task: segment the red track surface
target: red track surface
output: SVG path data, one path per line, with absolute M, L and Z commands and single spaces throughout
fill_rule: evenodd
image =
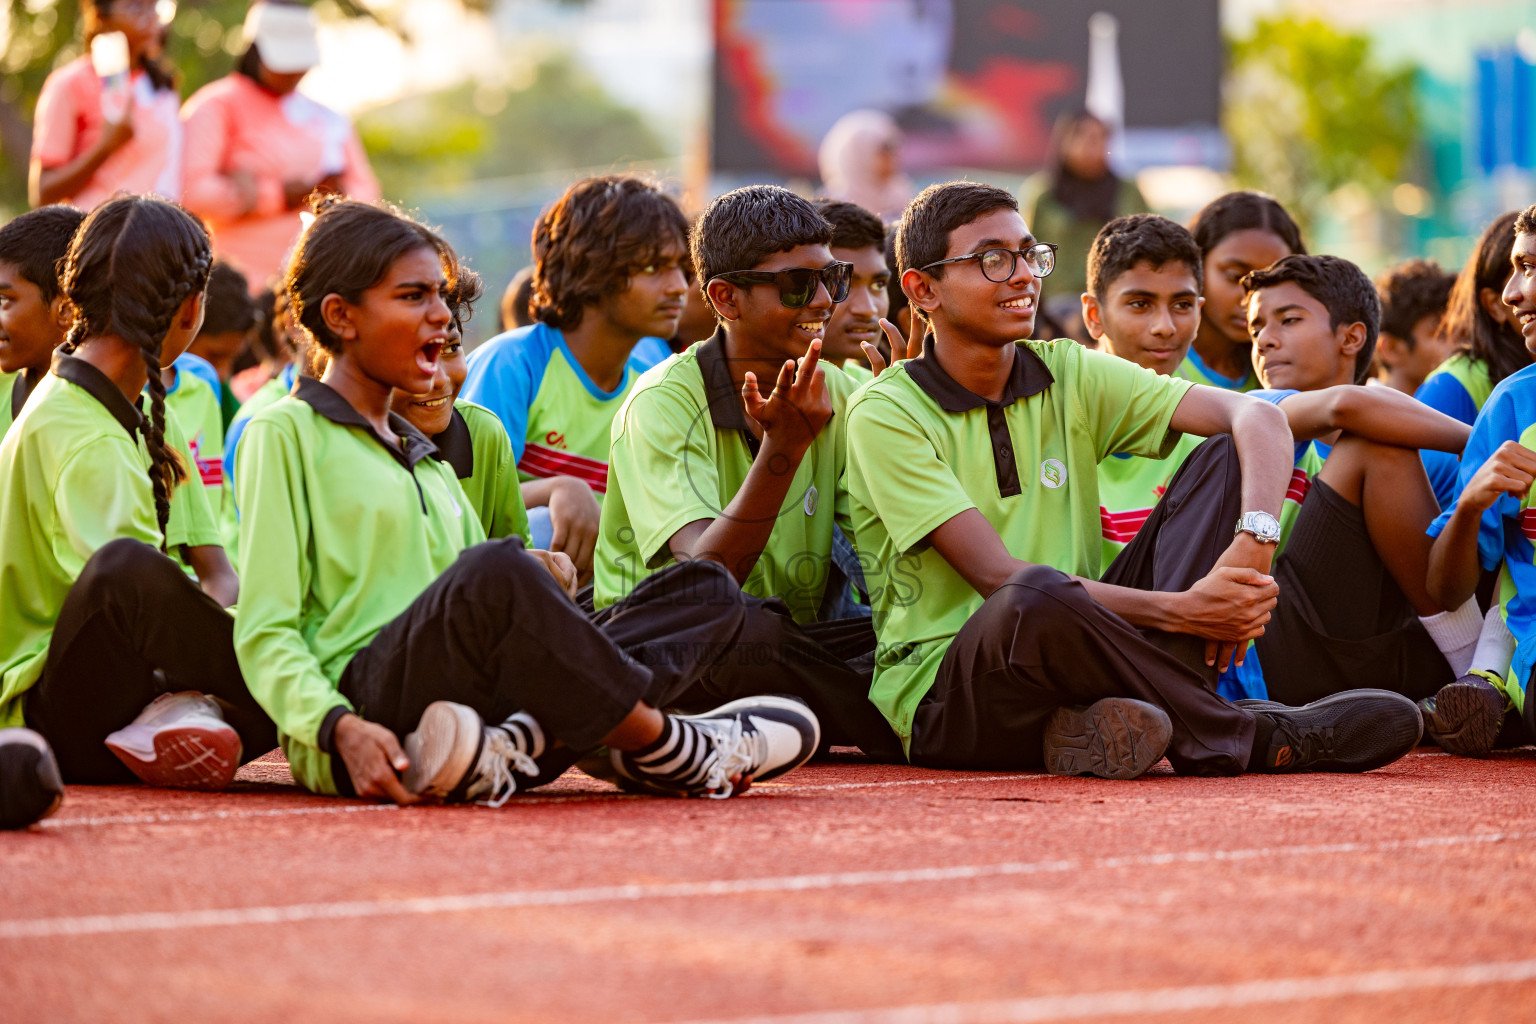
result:
M 578 774 L 504 808 L 388 809 L 301 794 L 278 761 L 247 767 L 240 792 L 210 795 L 123 788 L 71 788 L 64 809 L 41 828 L 0 838 L 0 1020 L 659 1021 L 756 1019 L 820 1024 L 1067 1020 L 1246 1021 L 1536 1021 L 1536 752 L 1527 749 L 1481 762 L 1425 751 L 1369 775 L 1195 780 L 1162 775 L 1131 782 L 947 773 L 843 763 L 812 766 L 732 802 L 633 799 Z

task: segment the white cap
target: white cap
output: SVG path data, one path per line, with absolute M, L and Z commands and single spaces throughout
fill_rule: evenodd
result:
M 257 2 L 250 7 L 243 29 L 244 41 L 257 47 L 262 65 L 277 74 L 292 74 L 309 70 L 319 63 L 316 20 L 310 8 L 294 4 Z

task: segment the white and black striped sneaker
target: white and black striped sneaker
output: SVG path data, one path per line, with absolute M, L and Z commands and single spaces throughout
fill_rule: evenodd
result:
M 474 709 L 453 702 L 439 701 L 426 707 L 416 729 L 406 737 L 404 745 L 409 764 L 402 781 L 406 789 L 414 794 L 447 802 L 477 802 L 489 807 L 501 807 L 519 788 L 541 778 L 541 769 L 535 760 L 545 753 L 546 744 L 541 726 L 529 715 L 519 711 L 498 726 L 487 726 Z
M 62 803 L 64 790 L 57 761 L 46 740 L 34 730 L 19 727 L 0 729 L 0 829 L 21 829 L 53 813 Z
M 751 784 L 779 777 L 807 762 L 820 744 L 820 721 L 803 701 L 785 696 L 757 696 L 734 701 L 699 715 L 671 716 L 671 740 L 656 750 L 631 753 L 611 751 L 611 763 L 626 790 L 659 795 L 723 799 L 745 793 Z

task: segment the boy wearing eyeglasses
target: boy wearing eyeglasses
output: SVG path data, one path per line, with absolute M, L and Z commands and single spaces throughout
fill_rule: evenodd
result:
M 721 563 L 736 577 L 747 604 L 746 624 L 698 693 L 674 696 L 668 703 L 685 707 L 763 692 L 788 693 L 806 700 L 821 721 L 826 745 L 857 745 L 873 757 L 900 757 L 896 738 L 867 697 L 874 634 L 869 619 L 819 621 L 827 591 L 834 525 L 848 529 L 843 410 L 857 384 L 839 369 L 819 359 L 827 322 L 849 290 L 852 266 L 831 256 L 832 226 L 808 202 L 781 187 L 758 185 L 727 192 L 708 207 L 693 229 L 690 249 L 701 287 L 721 322 L 715 334 L 642 375 L 613 421 L 607 491 L 597 549 L 594 599 L 600 615 L 650 574 L 672 563 L 704 557 Z M 864 671 L 847 663 L 865 657 Z
M 1269 572 L 1293 456 L 1284 416 L 1262 401 L 1164 376 L 1069 341 L 1028 342 L 1041 280 L 1054 268 L 1054 252 L 1031 236 L 1011 193 L 975 182 L 931 185 L 906 208 L 896 239 L 903 289 L 934 332 L 921 357 L 897 363 L 859 391 L 846 408 L 853 535 L 864 562 L 880 641 L 871 698 L 891 722 L 913 763 L 937 767 L 1134 778 L 1166 756 L 1181 774 L 1229 775 L 1246 771 L 1362 771 L 1388 763 L 1413 748 L 1421 734 L 1417 708 L 1399 694 L 1359 690 L 1308 708 L 1240 708 L 1215 693 L 1215 673 L 1247 639 L 1260 635 L 1278 594 Z M 1184 432 L 1217 437 L 1190 454 L 1145 524 L 1106 573 L 1102 568 L 1097 464 L 1109 454 L 1164 455 Z

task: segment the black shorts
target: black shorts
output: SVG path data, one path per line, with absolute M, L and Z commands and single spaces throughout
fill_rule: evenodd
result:
M 1349 688 L 1374 687 L 1392 690 L 1416 700 L 1428 696 L 1453 679 L 1450 667 L 1424 629 L 1410 603 L 1379 558 L 1367 532 L 1363 512 L 1319 479 L 1313 481 L 1274 573 L 1281 590 L 1266 633 L 1255 643 L 1270 698 L 1296 706 Z

